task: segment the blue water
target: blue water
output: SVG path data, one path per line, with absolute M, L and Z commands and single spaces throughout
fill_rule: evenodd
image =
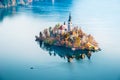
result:
M 0 80 L 120 80 L 120 45 L 120 10 L 120 1 L 118 0 L 42 0 L 38 2 L 33 2 L 33 4 L 29 6 L 24 6 L 14 7 L 7 9 L 0 9 Z M 41 31 L 45 28 L 48 28 L 49 26 L 53 26 L 57 23 L 61 23 L 62 24 L 65 20 L 67 23 L 68 17 L 70 11 L 72 15 L 72 24 L 77 25 L 83 29 L 86 33 L 91 34 L 95 37 L 96 41 L 98 41 L 100 47 L 103 50 L 92 54 L 90 61 L 86 56 L 86 58 L 82 60 L 75 60 L 75 59 L 70 63 L 67 62 L 67 59 L 61 58 L 57 54 L 56 56 L 52 55 L 50 56 L 48 51 L 44 50 L 40 48 L 38 43 L 36 42 L 35 41 L 35 35 L 38 35 L 40 31 Z M 29 68 L 33 67 L 33 69 Z

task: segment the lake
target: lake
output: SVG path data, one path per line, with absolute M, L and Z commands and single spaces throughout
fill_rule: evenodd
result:
M 41 0 L 36 2 L 34 1 L 31 5 L 27 6 L 23 6 L 13 7 L 6 9 L 0 9 L 0 80 L 55 80 L 108 80 L 120 80 L 120 41 L 120 21 L 120 1 L 118 0 Z M 62 58 L 58 55 L 54 56 L 55 55 L 50 55 L 48 51 L 45 50 L 40 48 L 39 44 L 35 41 L 35 35 L 38 35 L 40 31 L 51 26 L 53 26 L 58 23 L 64 24 L 63 23 L 65 20 L 67 24 L 68 17 L 70 12 L 71 12 L 72 18 L 72 24 L 77 25 L 83 29 L 83 31 L 94 36 L 96 41 L 98 42 L 100 47 L 102 50 L 98 52 L 92 53 L 92 55 L 90 59 L 89 60 L 86 56 L 85 59 L 75 60 L 75 59 L 70 63 L 67 62 L 67 59 Z

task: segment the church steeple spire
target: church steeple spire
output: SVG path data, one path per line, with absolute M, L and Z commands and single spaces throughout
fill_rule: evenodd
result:
M 69 13 L 69 17 L 68 21 L 72 21 L 71 20 L 72 16 L 71 18 L 71 13 Z
M 69 13 L 68 25 L 68 32 L 71 31 L 72 22 L 71 19 L 71 13 Z

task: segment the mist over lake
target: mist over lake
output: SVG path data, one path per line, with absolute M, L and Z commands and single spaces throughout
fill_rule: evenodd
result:
M 120 45 L 120 10 L 120 1 L 118 0 L 97 0 L 99 1 L 93 0 L 41 0 L 39 1 L 33 1 L 32 5 L 24 6 L 19 6 L 7 8 L 1 8 L 0 11 L 0 80 L 49 80 L 47 79 L 54 80 L 108 80 L 120 80 Z M 66 24 L 67 23 L 69 15 L 70 11 L 71 12 L 72 20 L 72 24 L 82 28 L 83 31 L 94 36 L 95 40 L 98 42 L 101 49 L 101 51 L 92 53 L 90 60 L 86 57 L 83 59 L 78 60 L 74 59 L 71 63 L 67 62 L 67 59 L 62 58 L 57 53 L 55 57 L 54 54 L 50 54 L 49 51 L 42 49 L 39 44 L 35 40 L 35 35 L 39 35 L 39 32 L 45 30 L 43 29 L 48 28 L 51 26 L 55 27 L 54 26 L 58 23 L 63 24 L 65 20 Z

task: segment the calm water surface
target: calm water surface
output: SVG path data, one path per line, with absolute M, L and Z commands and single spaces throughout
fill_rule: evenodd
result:
M 0 9 L 0 80 L 55 80 L 108 80 L 120 80 L 120 41 L 120 1 L 118 0 L 64 0 L 43 0 L 39 2 L 33 2 L 32 6 L 24 7 L 15 7 L 7 9 Z M 68 63 L 66 59 L 62 58 L 60 58 L 57 54 L 56 56 L 52 55 L 50 57 L 49 52 L 44 50 L 40 48 L 37 42 L 35 42 L 35 35 L 38 35 L 40 31 L 50 26 L 54 26 L 58 22 L 62 24 L 63 22 L 68 20 L 68 15 L 70 11 L 72 15 L 72 21 L 74 25 L 79 25 L 86 33 L 91 34 L 92 34 L 99 43 L 99 44 L 102 49 L 102 51 L 94 53 L 92 55 L 90 61 L 87 57 L 84 59 L 79 61 L 75 60 L 74 59 L 72 63 Z M 30 67 L 34 67 L 31 70 Z

